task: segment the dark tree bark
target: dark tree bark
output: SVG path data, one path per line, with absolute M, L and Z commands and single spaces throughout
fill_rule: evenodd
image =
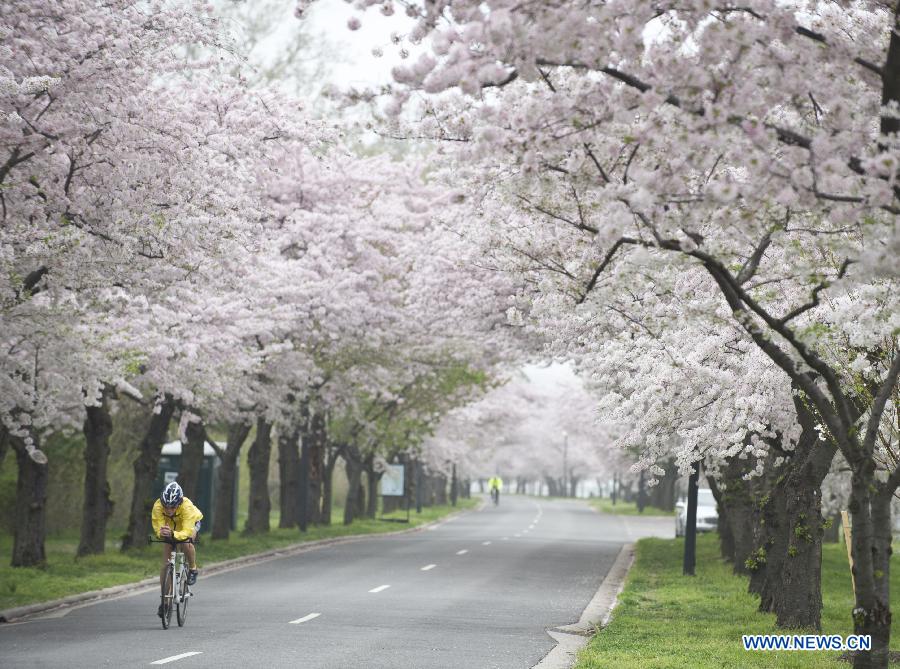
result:
M 343 458 L 345 461 L 348 483 L 348 489 L 344 509 L 343 525 L 350 525 L 354 519 L 358 504 L 359 492 L 362 470 L 362 457 L 357 447 L 352 445 L 347 445 L 343 450 Z
M 85 449 L 84 454 L 85 466 L 83 512 L 77 556 L 80 557 L 91 554 L 102 554 L 105 550 L 106 528 L 114 507 L 110 494 L 110 486 L 107 476 L 107 469 L 110 450 L 109 439 L 113 429 L 113 424 L 109 409 L 109 400 L 113 391 L 105 385 L 101 392 L 100 406 L 86 406 L 86 417 L 83 427 L 85 438 Z
M 333 475 L 336 464 L 343 451 L 343 446 L 336 444 L 329 444 L 327 450 L 327 457 L 324 472 L 322 502 L 322 525 L 331 525 L 333 494 Z
M 871 510 L 873 525 L 872 558 L 875 577 L 875 588 L 876 602 L 885 602 L 884 608 L 878 608 L 878 623 L 875 627 L 885 648 L 889 648 L 892 613 L 887 605 L 890 601 L 890 565 L 892 553 L 892 546 L 891 499 L 898 485 L 891 483 L 879 483 L 872 497 L 871 504 Z
M 2 467 L 4 461 L 7 453 L 9 449 L 9 437 L 8 433 L 4 427 L 0 423 L 0 467 Z
M 217 452 L 220 462 L 218 470 L 213 525 L 211 535 L 212 539 L 228 539 L 230 534 L 234 499 L 234 488 L 237 465 L 241 449 L 250 431 L 250 425 L 245 423 L 237 423 L 229 426 L 225 450 L 220 448 L 210 440 Z
M 755 514 L 756 498 L 753 483 L 742 478 L 756 464 L 751 460 L 734 457 L 729 459 L 722 471 L 722 477 L 719 486 L 721 501 L 721 512 L 730 531 L 733 553 L 727 558 L 732 562 L 733 570 L 736 574 L 750 574 L 752 565 L 748 565 L 748 559 L 756 548 L 756 532 L 757 524 Z
M 374 465 L 374 452 L 367 456 L 364 463 L 364 467 L 367 477 L 367 484 L 368 492 L 365 515 L 369 518 L 373 519 L 377 516 L 378 490 L 378 484 L 383 472 L 376 472 Z
M 9 442 L 15 452 L 18 470 L 14 516 L 14 537 L 11 567 L 32 567 L 46 564 L 45 546 L 46 526 L 46 503 L 48 476 L 48 463 L 38 462 L 29 455 L 24 439 L 16 436 L 9 436 Z M 39 448 L 38 435 L 32 432 L 31 437 L 35 448 Z
M 309 439 L 309 470 L 307 506 L 308 515 L 307 522 L 318 524 L 323 524 L 323 506 L 322 501 L 325 473 L 325 461 L 327 445 L 327 439 L 325 414 L 319 410 L 310 415 L 308 434 L 303 437 Z
M 722 558 L 729 562 L 734 562 L 735 545 L 734 538 L 724 501 L 724 492 L 720 490 L 719 486 L 713 477 L 708 477 L 708 482 L 713 495 L 716 500 L 718 508 L 718 517 L 717 532 L 719 537 L 720 549 L 720 554 Z
M 201 422 L 188 422 L 185 429 L 185 440 L 182 444 L 181 459 L 178 476 L 178 481 L 186 497 L 195 499 L 198 492 L 200 473 L 203 463 L 205 439 L 205 428 Z
M 748 589 L 751 594 L 756 594 L 760 597 L 759 612 L 774 612 L 780 579 L 780 571 L 787 554 L 788 539 L 787 533 L 789 525 L 786 509 L 786 496 L 783 491 L 785 483 L 782 478 L 766 497 L 761 499 L 757 514 L 759 521 L 759 530 L 754 552 L 748 559 L 748 565 L 752 572 Z
M 651 490 L 649 496 L 649 504 L 653 507 L 667 511 L 673 511 L 675 507 L 675 485 L 678 477 L 677 466 L 674 459 L 669 459 L 660 463 L 665 473 L 659 479 L 657 483 Z
M 360 479 L 360 483 L 357 488 L 357 494 L 355 500 L 354 518 L 359 518 L 364 517 L 366 509 L 366 494 L 365 487 L 362 482 L 362 473 L 361 471 Z
M 159 411 L 152 415 L 147 431 L 139 446 L 139 454 L 133 464 L 134 476 L 135 476 L 128 527 L 122 543 L 122 550 L 144 546 L 150 531 L 150 515 L 152 507 L 160 492 L 152 489 L 161 456 L 161 448 L 165 441 L 172 416 L 175 410 L 175 403 L 171 395 L 166 395 L 158 407 Z
M 643 513 L 647 502 L 646 500 L 645 479 L 645 473 L 642 469 L 639 475 L 637 501 L 636 505 L 639 513 Z
M 442 473 L 432 477 L 434 496 L 433 498 L 436 505 L 446 506 L 448 501 L 447 496 L 447 492 L 448 482 L 446 477 Z
M 802 435 L 787 475 L 784 490 L 787 521 L 787 554 L 780 572 L 780 581 L 775 600 L 776 625 L 787 628 L 820 628 L 822 603 L 821 584 L 821 566 L 824 519 L 821 513 L 821 487 L 836 452 L 836 444 L 820 441 L 813 416 L 806 410 L 801 413 Z
M 557 482 L 556 479 L 550 476 L 545 476 L 545 480 L 548 488 L 548 496 L 553 497 L 557 496 L 558 494 Z
M 280 513 L 279 528 L 289 528 L 297 526 L 299 522 L 299 451 L 298 444 L 300 432 L 297 427 L 284 427 L 279 433 L 278 439 L 280 487 Z
M 256 435 L 253 443 L 248 453 L 248 464 L 250 476 L 250 484 L 248 510 L 248 516 L 245 524 L 244 533 L 249 534 L 257 534 L 269 532 L 270 528 L 270 519 L 271 503 L 269 494 L 268 481 L 271 452 L 271 433 L 272 425 L 262 417 L 258 417 L 256 427 Z
M 838 543 L 840 540 L 840 532 L 841 518 L 840 514 L 833 514 L 828 520 L 827 525 L 825 528 L 823 536 L 823 543 Z
M 452 468 L 450 498 L 452 506 L 456 507 L 459 494 L 459 481 L 458 481 L 456 464 L 453 462 Z M 518 492 L 518 481 L 517 483 L 517 494 Z
M 854 633 L 872 636 L 872 651 L 857 653 L 854 657 L 854 668 L 887 667 L 892 617 L 890 606 L 889 580 L 892 549 L 891 500 L 900 483 L 900 468 L 890 472 L 887 481 L 878 481 L 874 475 L 874 461 L 870 452 L 851 462 L 852 482 L 849 509 L 852 520 L 851 542 L 856 593 L 856 608 L 854 612 Z

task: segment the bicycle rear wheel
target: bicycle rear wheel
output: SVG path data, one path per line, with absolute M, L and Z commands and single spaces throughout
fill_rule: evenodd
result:
M 172 610 L 174 603 L 174 572 L 173 568 L 170 564 L 167 568 L 164 581 L 163 592 L 166 593 L 163 597 L 163 608 L 162 625 L 163 629 L 168 629 L 171 620 Z
M 187 570 L 183 570 L 179 582 L 179 589 L 176 612 L 177 622 L 179 627 L 183 626 L 186 620 L 187 609 L 191 595 L 189 587 L 187 583 Z

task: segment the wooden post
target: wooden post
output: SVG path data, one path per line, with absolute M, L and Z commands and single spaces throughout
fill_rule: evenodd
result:
M 844 509 L 841 514 L 843 530 L 850 569 L 851 577 L 852 586 L 855 593 L 855 579 L 853 571 L 854 562 L 852 554 L 851 531 L 848 512 Z

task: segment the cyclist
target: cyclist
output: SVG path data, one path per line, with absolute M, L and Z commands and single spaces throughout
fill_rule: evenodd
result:
M 154 504 L 151 515 L 153 531 L 158 538 L 182 541 L 189 538 L 195 539 L 201 527 L 202 513 L 183 493 L 181 486 L 176 482 L 171 482 L 164 489 Z M 183 549 L 189 565 L 188 584 L 193 586 L 198 574 L 195 546 L 191 543 L 185 543 Z M 173 548 L 173 544 L 165 543 L 163 547 L 163 562 L 160 577 L 161 591 L 165 586 L 165 577 L 167 565 Z M 163 617 L 163 606 L 161 602 L 158 611 L 158 616 Z
M 495 475 L 490 478 L 488 482 L 491 496 L 495 504 L 499 504 L 499 499 L 500 493 L 502 489 L 503 483 L 502 479 L 499 476 Z

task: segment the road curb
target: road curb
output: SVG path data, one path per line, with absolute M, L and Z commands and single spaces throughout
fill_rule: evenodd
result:
M 623 588 L 626 577 L 634 561 L 635 553 L 635 543 L 626 543 L 620 551 L 615 561 L 592 598 L 582 613 L 577 623 L 553 628 L 546 631 L 558 644 L 532 669 L 568 669 L 573 666 L 578 651 L 584 647 L 595 633 L 607 625 Z
M 283 558 L 335 545 L 382 537 L 403 535 L 423 531 L 430 527 L 435 527 L 463 514 L 479 510 L 484 505 L 483 501 L 478 506 L 453 512 L 437 520 L 412 528 L 388 532 L 360 534 L 302 542 L 211 564 L 203 567 L 201 574 L 203 578 L 231 571 L 251 565 Z M 0 612 L 0 624 L 18 622 L 42 614 L 47 614 L 71 607 L 91 604 L 159 586 L 159 576 L 154 576 L 139 581 L 71 595 L 62 598 L 11 608 Z

